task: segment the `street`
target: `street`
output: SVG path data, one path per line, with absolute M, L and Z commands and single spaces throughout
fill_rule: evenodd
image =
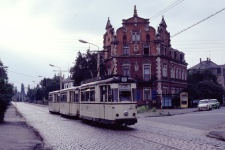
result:
M 44 145 L 46 149 L 97 149 L 95 150 L 103 149 L 114 150 L 116 149 L 121 150 L 125 149 L 142 150 L 149 149 L 154 150 L 175 149 L 202 150 L 225 149 L 225 142 L 223 142 L 213 138 L 206 137 L 206 133 L 212 128 L 225 123 L 221 116 L 225 114 L 225 109 L 223 108 L 217 110 L 196 112 L 181 115 L 162 117 L 154 117 L 138 118 L 138 123 L 132 126 L 125 128 L 113 128 L 101 125 L 96 125 L 90 124 L 78 119 L 71 119 L 59 116 L 61 115 L 49 114 L 47 106 L 36 105 L 27 103 L 22 103 L 17 103 L 17 108 L 27 121 L 29 125 L 33 127 L 40 135 L 43 139 Z

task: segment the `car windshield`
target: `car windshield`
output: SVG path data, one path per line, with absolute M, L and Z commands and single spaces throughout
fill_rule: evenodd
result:
M 208 103 L 208 101 L 199 101 L 199 105 L 200 104 Z
M 210 100 L 210 102 L 216 102 L 216 100 Z
M 120 90 L 119 93 L 119 97 L 120 101 L 131 101 L 131 91 L 126 90 L 128 91 L 124 90 Z

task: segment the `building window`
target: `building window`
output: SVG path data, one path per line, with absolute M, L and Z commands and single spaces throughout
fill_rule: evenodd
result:
M 176 79 L 178 79 L 178 68 L 176 68 Z
M 164 56 L 166 56 L 166 47 L 163 47 L 163 51 L 162 51 Z
M 148 33 L 146 36 L 146 41 L 149 42 L 150 40 L 150 35 Z
M 167 77 L 167 65 L 165 64 L 163 64 L 162 72 L 162 76 L 165 77 Z
M 144 64 L 143 67 L 143 80 L 146 81 L 150 81 L 151 77 L 151 68 L 150 64 Z
M 111 73 L 111 67 L 108 67 L 107 71 L 108 75 L 111 75 L 112 71 Z
M 179 79 L 181 79 L 181 70 L 179 68 Z
M 168 88 L 167 87 L 163 87 L 162 95 L 163 94 L 168 94 Z
M 150 48 L 149 45 L 144 45 L 143 48 L 143 54 L 145 55 L 149 55 L 151 53 L 149 52 Z
M 151 100 L 151 92 L 150 88 L 144 88 L 143 91 L 144 89 L 143 93 L 144 91 L 144 100 Z
M 175 94 L 176 91 L 175 88 L 172 87 L 171 90 L 171 94 Z
M 180 61 L 183 61 L 183 56 L 184 55 L 180 54 Z
M 123 45 L 123 54 L 125 55 L 129 55 L 130 54 L 129 50 L 129 46 L 125 45 L 124 47 Z
M 132 34 L 132 41 L 135 42 L 136 42 L 140 41 L 140 35 L 139 31 L 133 31 Z
M 174 52 L 174 59 L 177 59 L 177 52 Z
M 182 68 L 181 73 L 181 78 L 183 81 L 185 77 L 184 76 L 184 70 Z
M 130 77 L 130 66 L 123 66 L 123 75 L 126 76 Z
M 171 78 L 173 78 L 174 80 L 175 76 L 175 71 L 173 65 L 171 68 Z

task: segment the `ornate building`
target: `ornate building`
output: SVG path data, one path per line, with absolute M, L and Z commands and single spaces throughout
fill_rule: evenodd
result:
M 126 19 L 122 19 L 122 27 L 118 28 L 115 33 L 113 26 L 108 18 L 106 26 L 106 32 L 104 35 L 104 59 L 107 72 L 108 75 L 123 75 L 128 76 L 137 80 L 137 90 L 135 93 L 135 97 L 139 104 L 148 103 L 152 106 L 161 107 L 171 107 L 176 105 L 173 101 L 173 96 L 181 91 L 187 84 L 186 80 L 187 64 L 185 60 L 185 54 L 171 47 L 170 38 L 170 34 L 167 30 L 167 25 L 163 17 L 157 30 L 150 26 L 149 19 L 145 19 L 138 16 L 137 11 L 135 5 L 133 17 Z

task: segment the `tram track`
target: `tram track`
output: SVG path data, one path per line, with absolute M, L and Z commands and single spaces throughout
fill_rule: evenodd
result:
M 121 133 L 127 136 L 129 136 L 137 139 L 142 140 L 153 143 L 161 145 L 167 148 L 173 149 L 175 150 L 179 150 L 181 149 L 171 146 L 169 146 L 165 144 L 158 142 L 148 139 L 146 139 L 146 138 L 135 135 L 133 135 L 126 133 Z
M 215 140 L 215 141 L 209 138 L 204 135 L 196 134 L 192 134 L 192 132 L 189 134 L 183 134 L 182 130 L 181 133 L 179 128 L 177 132 L 176 130 L 175 132 L 172 130 L 166 131 L 163 127 L 161 132 L 161 128 L 160 127 L 156 130 L 151 131 L 151 129 L 136 127 L 137 128 L 132 128 L 136 131 L 134 132 L 130 132 L 122 131 L 121 134 L 146 141 L 158 144 L 166 147 L 172 149 L 187 149 L 187 148 L 191 150 L 192 149 L 205 149 L 205 147 L 212 149 L 216 149 L 220 148 L 223 149 L 225 148 L 223 144 L 223 143 L 220 142 Z M 187 127 L 183 127 L 181 128 L 185 128 Z M 187 133 L 190 133 L 188 132 L 184 131 Z

